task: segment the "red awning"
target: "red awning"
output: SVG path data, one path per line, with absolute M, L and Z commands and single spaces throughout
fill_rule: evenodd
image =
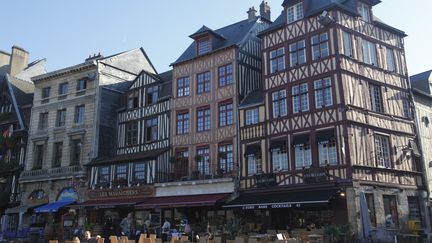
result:
M 227 198 L 231 194 L 224 193 L 222 194 L 211 194 L 197 195 L 177 196 L 155 197 L 151 198 L 143 203 L 135 205 L 135 209 L 142 209 L 163 208 L 176 208 L 189 207 L 206 206 L 210 206 L 215 205 L 220 202 Z
M 133 206 L 139 203 L 141 203 L 149 199 L 147 198 L 126 198 L 122 199 L 110 199 L 94 200 L 90 200 L 71 206 L 72 207 L 82 207 L 101 208 L 105 208 L 124 207 Z

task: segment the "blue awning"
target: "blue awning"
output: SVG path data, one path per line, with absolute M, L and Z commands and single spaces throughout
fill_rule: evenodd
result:
M 34 209 L 34 212 L 39 213 L 52 213 L 56 212 L 61 208 L 68 205 L 75 203 L 75 201 L 56 201 L 58 202 L 49 203 L 42 206 L 38 207 Z

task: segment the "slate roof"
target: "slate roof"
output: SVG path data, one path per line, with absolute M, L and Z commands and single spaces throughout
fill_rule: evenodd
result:
M 32 104 L 33 102 L 34 84 L 31 82 L 25 81 L 9 75 L 6 75 L 7 80 L 13 92 L 17 102 L 19 106 L 23 106 L 25 105 Z
M 210 53 L 229 47 L 236 45 L 241 45 L 250 31 L 258 21 L 261 17 L 257 17 L 253 20 L 249 20 L 247 19 L 227 26 L 213 31 L 210 29 L 205 31 L 211 31 L 220 36 L 224 38 L 219 41 Z M 173 63 L 170 65 L 173 65 L 190 60 L 197 57 L 196 48 L 196 44 L 194 41 L 179 58 Z M 195 33 L 190 36 L 192 36 L 203 31 L 203 27 Z
M 240 109 L 244 109 L 249 107 L 256 106 L 262 104 L 264 104 L 264 98 L 263 91 L 261 90 L 254 90 L 256 91 L 252 91 L 244 98 L 239 107 Z
M 410 81 L 412 88 L 423 92 L 427 94 L 432 94 L 432 91 L 430 86 L 432 82 L 432 76 L 431 78 L 432 72 L 432 70 L 430 70 L 412 76 L 410 77 Z
M 173 73 L 171 69 L 170 71 L 169 71 L 159 74 L 159 76 L 162 82 L 161 87 L 159 91 L 159 100 L 161 100 L 169 98 L 172 96 L 172 75 Z
M 225 39 L 225 38 L 217 33 L 211 29 L 204 25 L 200 28 L 200 29 L 193 34 L 188 37 L 193 38 L 194 38 L 207 33 L 210 33 L 214 35 L 219 38 L 224 39 Z
M 335 9 L 339 9 L 351 15 L 358 16 L 357 7 L 357 0 L 305 0 L 304 3 L 305 17 L 310 17 L 321 13 L 325 10 Z M 278 29 L 285 25 L 285 11 L 282 11 L 281 15 L 266 29 L 258 35 L 262 35 Z M 389 31 L 397 34 L 404 37 L 406 36 L 405 32 L 388 25 L 374 16 L 373 17 L 374 23 L 385 29 Z M 375 5 L 381 2 L 380 0 L 368 0 L 371 5 Z M 289 4 L 294 0 L 285 0 L 282 5 L 285 6 Z

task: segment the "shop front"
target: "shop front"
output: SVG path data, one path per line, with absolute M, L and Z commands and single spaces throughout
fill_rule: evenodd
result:
M 86 219 L 84 224 L 85 230 L 92 230 L 93 234 L 99 234 L 106 238 L 112 235 L 121 235 L 121 230 L 119 225 L 122 219 L 126 217 L 130 213 L 134 213 L 134 206 L 145 201 L 154 196 L 154 190 L 153 186 L 141 185 L 140 186 L 128 187 L 105 188 L 101 189 L 92 189 L 87 191 L 87 201 L 81 203 L 73 206 L 74 208 L 85 209 L 86 213 Z M 134 214 L 135 226 L 138 229 L 143 223 L 146 215 Z

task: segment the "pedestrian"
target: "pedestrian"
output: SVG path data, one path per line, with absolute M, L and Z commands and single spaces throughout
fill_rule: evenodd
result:
M 213 240 L 214 236 L 210 227 L 207 227 L 207 232 L 203 235 L 207 238 L 204 239 L 206 239 L 206 243 L 207 243 L 211 240 Z
M 162 226 L 162 242 L 166 242 L 169 234 L 170 233 L 170 229 L 171 225 L 168 219 L 169 218 L 165 218 L 165 220 Z
M 88 230 L 84 232 L 84 234 L 83 238 L 81 242 L 88 243 L 97 243 L 98 239 L 102 238 L 100 237 L 102 236 L 98 235 L 95 237 L 91 237 L 91 235 L 90 230 L 89 232 Z
M 120 222 L 121 232 L 122 230 L 121 234 L 127 236 L 129 240 L 130 239 L 131 239 L 133 228 L 133 218 L 132 213 L 128 213 L 127 217 L 126 217 Z

